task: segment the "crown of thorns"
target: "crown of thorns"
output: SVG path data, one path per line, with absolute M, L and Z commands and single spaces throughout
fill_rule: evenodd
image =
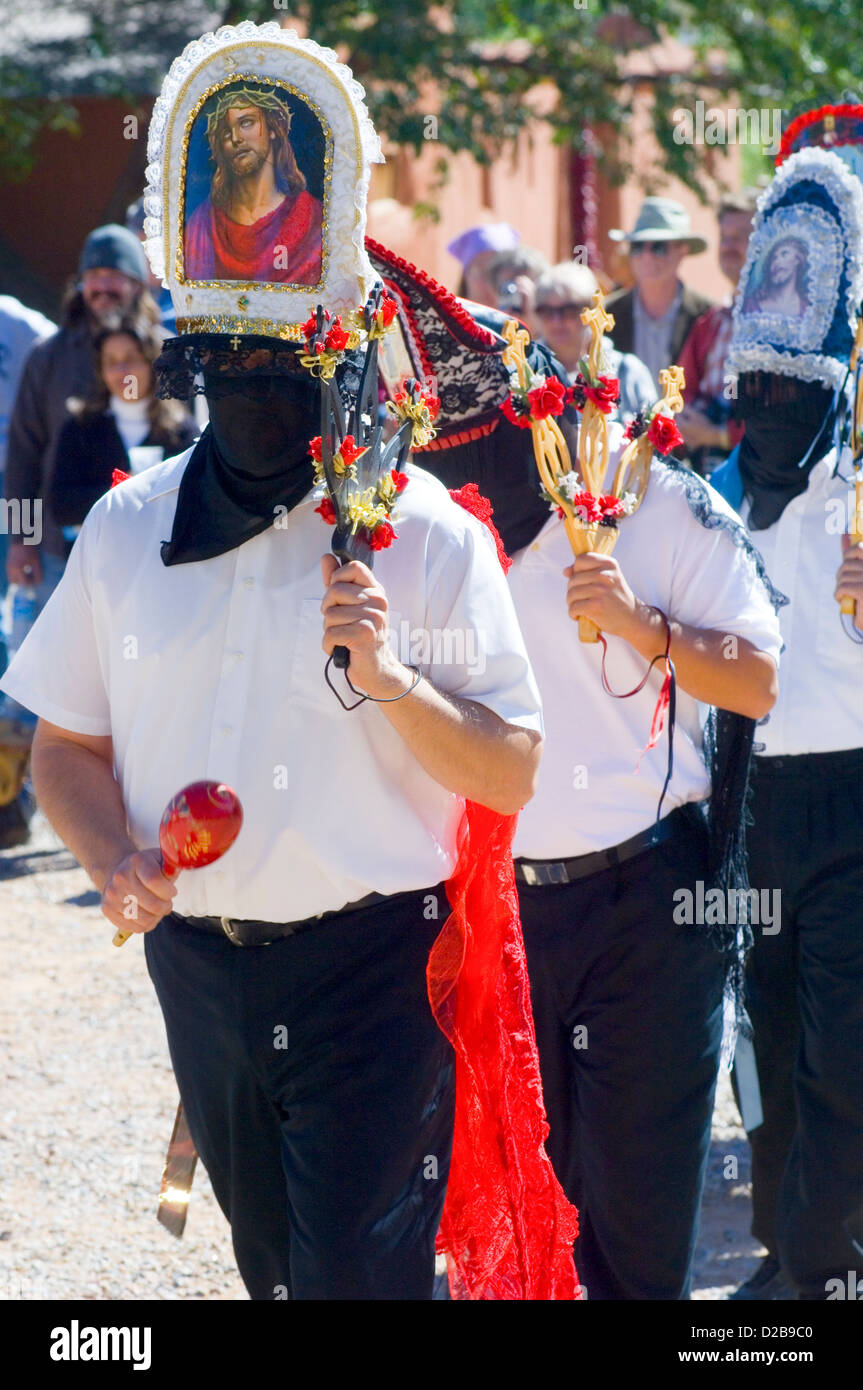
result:
M 292 114 L 286 103 L 273 92 L 244 86 L 239 89 L 221 93 L 215 100 L 214 107 L 207 116 L 206 131 L 208 138 L 216 132 L 221 121 L 229 109 L 240 107 L 256 106 L 262 109 L 281 113 L 286 119 L 286 130 L 290 131 Z

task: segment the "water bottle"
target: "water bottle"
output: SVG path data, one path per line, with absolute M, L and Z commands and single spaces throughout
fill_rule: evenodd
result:
M 9 586 L 12 599 L 10 629 L 7 636 L 8 655 L 10 660 L 18 650 L 35 622 L 38 610 L 36 586 L 30 585 Z
M 18 585 L 15 589 L 12 608 L 12 621 L 13 631 L 20 625 L 28 630 L 34 624 L 37 613 L 37 601 L 36 588 L 32 585 L 22 586 Z

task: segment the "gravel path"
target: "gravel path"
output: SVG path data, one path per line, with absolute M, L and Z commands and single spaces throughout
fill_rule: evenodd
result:
M 117 951 L 89 880 L 40 816 L 28 847 L 0 852 L 0 968 L 4 982 L 0 1032 L 3 1078 L 0 1119 L 0 1299 L 246 1299 L 234 1264 L 229 1233 L 201 1164 L 197 1170 L 185 1236 L 178 1242 L 154 1219 L 164 1154 L 178 1101 L 159 1009 L 147 974 L 141 941 L 133 940 Z M 720 1299 L 752 1271 L 760 1250 L 748 1235 L 748 1150 L 726 1077 L 718 1089 L 710 1163 L 696 1262 L 695 1298 Z

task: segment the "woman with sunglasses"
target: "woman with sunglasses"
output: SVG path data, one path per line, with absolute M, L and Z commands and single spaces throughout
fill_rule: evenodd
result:
M 537 281 L 534 315 L 539 325 L 542 339 L 565 367 L 570 381 L 574 381 L 590 343 L 590 333 L 581 320 L 583 310 L 590 307 L 598 282 L 589 267 L 565 261 L 544 272 Z M 639 410 L 653 404 L 660 394 L 648 367 L 633 354 L 619 352 L 610 338 L 605 337 L 603 373 L 619 380 L 620 398 L 611 418 L 627 423 Z

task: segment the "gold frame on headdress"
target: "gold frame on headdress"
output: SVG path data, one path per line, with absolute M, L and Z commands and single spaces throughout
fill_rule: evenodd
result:
M 293 84 L 275 76 L 245 73 L 236 71 L 214 83 L 202 94 L 188 115 L 182 137 L 177 215 L 177 240 L 175 256 L 175 272 L 177 284 L 195 289 L 212 288 L 240 294 L 248 290 L 311 295 L 322 288 L 326 281 L 329 257 L 329 213 L 333 160 L 333 142 L 331 129 L 318 104 Z M 324 174 L 322 202 L 321 276 L 315 284 L 294 284 L 287 282 L 216 280 L 192 280 L 185 277 L 184 269 L 187 161 L 192 131 L 202 109 L 213 95 L 238 81 L 281 88 L 304 103 L 312 111 L 324 134 Z M 166 189 L 162 224 L 168 226 L 168 197 Z M 250 325 L 245 324 L 238 331 L 250 331 Z

